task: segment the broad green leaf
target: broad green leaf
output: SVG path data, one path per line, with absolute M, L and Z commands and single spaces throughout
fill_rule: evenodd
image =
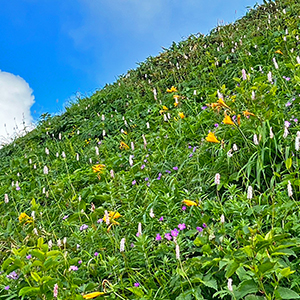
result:
M 299 294 L 298 294 L 294 291 L 288 288 L 280 287 L 278 287 L 278 289 L 276 291 L 282 299 L 298 299 L 300 298 Z
M 38 287 L 26 287 L 22 288 L 19 292 L 19 296 L 31 295 L 35 295 L 39 293 L 40 292 L 40 288 Z

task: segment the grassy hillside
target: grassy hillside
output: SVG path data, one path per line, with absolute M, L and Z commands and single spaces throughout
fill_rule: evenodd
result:
M 155 57 L 150 57 L 143 63 L 89 98 L 80 99 L 68 107 L 65 113 L 59 116 L 43 115 L 36 129 L 0 150 L 0 266 L 0 299 L 187 299 L 300 299 L 300 242 L 299 207 L 300 127 L 298 122 L 300 97 L 300 4 L 295 0 L 265 1 L 266 2 L 253 8 L 241 19 L 232 24 L 217 27 L 208 35 L 193 35 Z

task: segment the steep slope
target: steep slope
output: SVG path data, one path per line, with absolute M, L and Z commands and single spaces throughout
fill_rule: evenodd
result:
M 298 130 L 300 66 L 299 50 L 300 6 L 295 0 L 281 0 L 257 6 L 244 17 L 233 24 L 218 27 L 206 36 L 200 34 L 176 44 L 156 57 L 152 57 L 89 98 L 80 99 L 68 107 L 62 116 L 44 115 L 36 129 L 0 150 L 0 166 L 1 254 L 0 295 L 7 299 L 53 299 L 58 288 L 58 299 L 163 299 L 295 299 L 300 297 L 298 260 L 299 250 L 299 150 L 300 134 Z

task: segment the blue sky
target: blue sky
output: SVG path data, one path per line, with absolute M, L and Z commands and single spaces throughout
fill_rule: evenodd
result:
M 78 94 L 89 95 L 106 84 L 114 82 L 119 75 L 124 74 L 130 69 L 136 68 L 138 62 L 142 62 L 149 56 L 155 56 L 162 52 L 162 47 L 169 48 L 173 41 L 178 42 L 192 34 L 201 33 L 206 34 L 222 20 L 227 23 L 232 22 L 245 14 L 248 7 L 253 7 L 256 3 L 261 4 L 263 0 L 214 0 L 210 1 L 198 0 L 10 0 L 1 2 L 0 18 L 0 135 L 3 134 L 2 128 L 4 123 L 12 125 L 11 120 L 16 117 L 14 124 L 19 123 L 21 118 L 13 115 L 26 111 L 25 119 L 29 121 L 36 121 L 42 113 L 48 112 L 53 114 L 62 112 L 66 102 Z M 14 78 L 14 93 L 7 98 L 2 96 L 11 85 L 10 78 Z M 17 97 L 20 93 L 16 81 L 20 83 L 24 93 L 28 96 L 28 90 L 33 94 L 28 98 Z M 10 106 L 12 96 L 19 100 L 20 105 Z M 3 108 L 11 111 L 1 115 Z M 25 87 L 27 82 L 27 91 Z

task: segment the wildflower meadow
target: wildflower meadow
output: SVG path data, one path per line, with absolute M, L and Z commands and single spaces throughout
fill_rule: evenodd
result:
M 244 17 L 231 24 L 217 26 L 208 35 L 196 34 L 172 46 L 155 57 L 151 57 L 90 97 L 80 98 L 69 104 L 62 115 L 43 114 L 35 129 L 0 149 L 0 299 L 71 299 L 171 299 L 182 300 L 205 299 L 244 299 L 249 300 L 300 299 L 300 215 L 298 198 L 300 194 L 300 128 L 299 124 L 300 98 L 300 4 L 295 0 L 267 1 L 250 9 Z

